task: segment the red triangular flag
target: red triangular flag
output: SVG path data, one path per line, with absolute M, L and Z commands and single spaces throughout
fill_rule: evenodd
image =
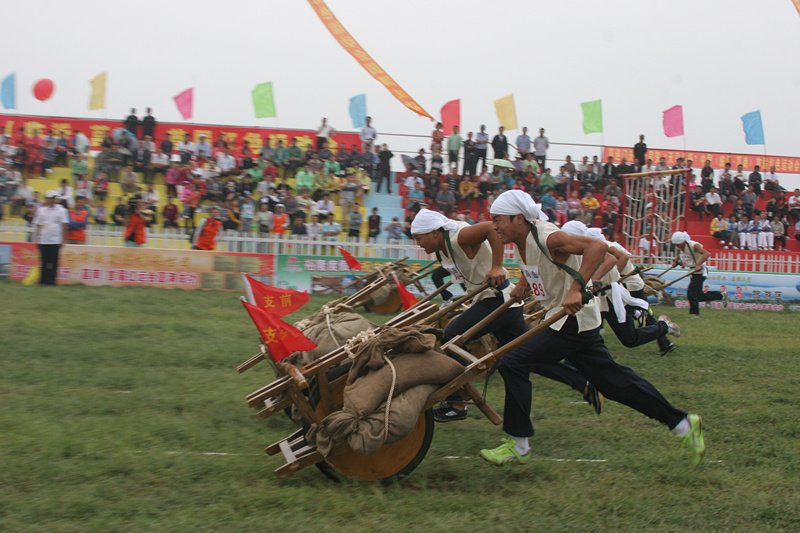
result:
M 361 270 L 362 266 L 360 262 L 350 253 L 342 247 L 338 247 L 340 252 L 348 266 L 352 270 Z
M 299 309 L 308 302 L 310 297 L 308 293 L 289 289 L 279 289 L 265 284 L 254 279 L 247 274 L 243 274 L 245 292 L 249 303 L 263 309 L 269 313 L 279 317 L 289 314 Z
M 418 301 L 414 295 L 401 283 L 395 274 L 393 274 L 394 280 L 396 284 L 398 293 L 400 297 L 403 309 L 406 310 L 414 306 Z
M 309 339 L 295 327 L 266 312 L 261 308 L 248 304 L 242 296 L 241 301 L 257 328 L 269 351 L 270 357 L 274 362 L 278 362 L 295 352 L 315 349 L 318 345 Z
M 460 125 L 460 99 L 448 101 L 440 110 L 441 117 L 441 121 L 443 125 L 443 131 L 446 138 L 453 133 L 453 126 Z

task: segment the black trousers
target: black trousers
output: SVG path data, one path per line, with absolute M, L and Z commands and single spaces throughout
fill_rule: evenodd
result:
M 444 283 L 444 278 L 450 276 L 450 273 L 444 268 L 440 266 L 433 271 L 431 275 L 431 278 L 434 285 L 437 288 L 441 287 Z M 441 294 L 442 299 L 446 301 L 451 299 L 453 295 L 449 290 L 445 289 Z
M 623 345 L 629 348 L 633 348 L 656 340 L 661 350 L 665 349 L 669 346 L 670 342 L 666 337 L 668 331 L 668 327 L 665 322 L 657 321 L 651 316 L 643 310 L 641 310 L 650 321 L 645 320 L 645 326 L 637 327 L 634 315 L 636 308 L 630 306 L 626 306 L 626 321 L 623 323 L 619 322 L 613 305 L 609 300 L 608 305 L 610 311 L 602 313 L 603 317 L 614 332 L 616 336 Z
M 476 150 L 476 159 L 475 164 L 477 167 L 477 162 L 481 160 L 481 171 L 482 173 L 486 165 L 487 151 L 489 150 L 485 149 L 481 149 L 483 150 Z
M 558 331 L 549 328 L 526 343 L 512 351 L 499 361 L 497 368 L 505 382 L 504 430 L 507 434 L 517 437 L 531 437 L 534 433 L 531 417 L 532 388 L 529 375 L 538 365 L 555 363 L 566 357 L 604 396 L 634 409 L 673 428 L 685 417 L 686 413 L 672 406 L 653 385 L 630 369 L 615 362 L 608 351 L 597 329 L 580 333 L 573 333 Z
M 546 156 L 547 155 L 543 156 L 534 155 L 534 160 L 536 160 L 540 166 L 540 170 L 541 169 L 543 173 L 546 169 Z
M 40 284 L 43 285 L 55 285 L 57 280 L 57 276 L 60 248 L 60 244 L 39 244 L 39 248 L 41 261 Z
M 657 341 L 660 351 L 665 349 L 672 343 L 666 337 L 665 335 L 658 338 Z M 652 313 L 648 311 L 649 312 L 645 312 L 645 325 L 649 326 L 659 323 L 654 317 Z M 647 300 L 647 296 L 643 289 L 634 291 L 630 291 L 631 295 L 636 298 Z
M 475 338 L 479 338 L 489 333 L 493 333 L 501 346 L 524 334 L 528 329 L 523 316 L 523 306 L 509 308 L 495 320 L 478 333 Z M 503 296 L 499 296 L 479 301 L 449 323 L 444 332 L 442 344 L 456 336 L 462 334 L 503 304 Z M 558 359 L 553 361 L 542 362 L 532 365 L 531 371 L 542 376 L 561 382 L 583 394 L 588 379 L 573 367 L 560 362 Z
M 390 171 L 384 169 L 380 169 L 378 173 L 376 189 L 376 192 L 380 192 L 382 182 L 385 180 L 386 184 L 387 192 L 391 195 L 391 182 Z
M 722 294 L 718 291 L 713 291 L 703 292 L 703 284 L 705 277 L 701 274 L 693 274 L 690 279 L 687 295 L 689 302 L 689 310 L 690 314 L 699 315 L 699 302 L 705 302 L 722 300 Z

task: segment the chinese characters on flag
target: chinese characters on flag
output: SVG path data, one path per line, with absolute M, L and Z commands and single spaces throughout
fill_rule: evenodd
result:
M 276 363 L 295 352 L 315 349 L 318 345 L 304 336 L 302 332 L 293 326 L 284 322 L 274 315 L 267 312 L 263 309 L 247 303 L 242 296 L 241 301 L 254 323 L 267 347 L 271 359 Z
M 273 315 L 280 317 L 291 313 L 299 309 L 308 302 L 310 297 L 308 293 L 289 289 L 280 289 L 267 285 L 256 280 L 246 274 L 243 274 L 244 286 L 248 301 L 253 305 L 258 307 Z

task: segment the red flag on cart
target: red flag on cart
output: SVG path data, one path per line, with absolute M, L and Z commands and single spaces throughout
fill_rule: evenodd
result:
M 362 266 L 360 262 L 350 253 L 342 247 L 339 247 L 340 254 L 342 255 L 349 268 L 352 270 L 361 270 Z
M 315 349 L 318 345 L 310 340 L 299 330 L 293 326 L 284 322 L 275 316 L 267 312 L 263 309 L 247 303 L 242 296 L 241 301 L 257 328 L 269 351 L 270 357 L 274 362 L 278 362 L 295 352 Z
M 406 310 L 414 306 L 418 301 L 414 295 L 401 283 L 395 274 L 393 274 L 394 280 L 396 284 L 398 293 L 400 297 L 403 309 Z
M 273 315 L 280 317 L 291 313 L 299 309 L 307 303 L 310 297 L 308 293 L 289 289 L 279 289 L 265 284 L 254 279 L 247 274 L 243 274 L 245 292 L 249 303 L 258 307 Z

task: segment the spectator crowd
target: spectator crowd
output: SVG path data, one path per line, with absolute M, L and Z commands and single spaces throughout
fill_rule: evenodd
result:
M 0 215 L 22 216 L 30 223 L 41 200 L 28 182 L 39 177 L 47 177 L 55 166 L 69 167 L 71 178 L 61 180 L 58 197 L 69 211 L 73 242 L 83 242 L 88 224 L 124 226 L 126 245 L 142 245 L 146 239 L 146 228 L 158 225 L 191 233 L 193 247 L 213 246 L 214 239 L 195 234 L 201 220 L 210 217 L 219 223 L 202 223 L 201 232 L 235 231 L 264 236 L 304 235 L 325 240 L 374 240 L 384 233 L 391 243 L 407 238 L 413 213 L 424 205 L 469 222 L 484 220 L 493 199 L 508 189 L 526 190 L 558 226 L 572 219 L 602 228 L 610 240 L 619 229 L 622 200 L 621 174 L 691 168 L 687 185 L 691 209 L 700 217 L 711 217 L 711 233 L 729 247 L 756 249 L 784 247 L 790 224 L 800 225 L 800 190 L 791 195 L 782 189 L 774 168 L 763 175 L 757 166 L 747 176 L 741 165 L 733 172 L 729 163 L 719 172 L 706 163 L 697 179 L 692 162 L 679 159 L 671 166 L 662 158 L 657 164 L 648 158 L 643 134 L 633 149 L 634 161 L 584 156 L 577 162 L 568 155 L 555 172 L 548 164 L 549 140 L 543 127 L 532 137 L 525 126 L 512 143 L 502 126 L 491 137 L 483 126 L 463 137 L 457 125 L 447 134 L 438 122 L 427 146 L 420 148 L 414 157 L 402 155 L 405 172 L 395 180 L 390 166 L 394 155 L 387 144 L 381 144 L 370 116 L 360 131 L 360 143 L 329 149 L 335 129 L 323 117 L 312 144 L 302 147 L 296 138 L 271 144 L 266 138 L 258 151 L 246 140 L 238 144 L 220 134 L 216 139 L 155 137 L 157 123 L 149 108 L 140 120 L 133 108 L 121 127 L 108 134 L 96 154 L 89 153 L 89 140 L 81 130 L 69 135 L 24 130 L 0 139 Z M 384 187 L 389 194 L 396 185 L 407 209 L 405 222 L 396 218 L 385 224 L 376 208 L 368 215 L 363 208 L 365 196 Z M 756 201 L 765 194 L 770 196 L 766 209 L 756 209 Z M 118 183 L 122 195 L 110 199 L 110 183 Z

